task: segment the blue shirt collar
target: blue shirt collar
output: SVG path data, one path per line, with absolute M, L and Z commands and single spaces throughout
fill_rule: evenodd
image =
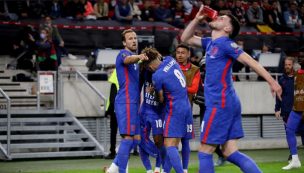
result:
M 226 36 L 222 36 L 222 37 L 217 38 L 214 40 L 212 40 L 213 43 L 218 42 L 220 42 L 225 41 L 230 39 L 230 38 Z

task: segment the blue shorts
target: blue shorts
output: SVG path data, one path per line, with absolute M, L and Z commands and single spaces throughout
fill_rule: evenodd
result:
M 163 131 L 163 122 L 161 116 L 153 113 L 145 113 L 140 115 L 141 119 L 141 127 L 145 128 L 145 132 L 146 131 L 148 136 L 150 135 L 150 131 L 152 130 L 152 134 L 153 136 L 158 135 L 162 135 Z
M 192 139 L 193 135 L 194 135 L 193 130 L 193 118 L 191 109 L 186 110 L 182 109 L 179 110 L 170 112 L 166 112 L 164 122 L 164 129 L 163 136 L 169 138 L 179 138 Z
M 120 135 L 127 135 L 129 136 L 138 135 L 140 134 L 139 129 L 140 131 L 140 118 L 138 114 L 138 104 L 131 104 L 119 103 L 115 103 L 115 111 L 117 119 Z
M 220 106 L 206 107 L 206 109 L 201 127 L 201 134 L 200 138 L 202 143 L 211 144 L 223 144 L 227 141 L 233 139 L 238 139 L 244 136 L 242 125 L 241 111 L 241 107 L 240 102 L 237 96 L 226 100 L 228 104 L 223 108 Z

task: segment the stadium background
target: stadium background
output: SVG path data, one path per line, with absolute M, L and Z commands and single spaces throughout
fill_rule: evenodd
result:
M 59 113 L 65 113 L 66 110 L 70 111 L 72 116 L 76 116 L 78 120 L 107 151 L 109 138 L 109 121 L 103 117 L 103 100 L 98 97 L 83 81 L 74 80 L 76 70 L 87 72 L 88 70 L 85 63 L 91 52 L 97 49 L 103 49 L 107 48 L 116 49 L 122 48 L 120 32 L 123 30 L 130 27 L 136 31 L 138 35 L 149 36 L 154 36 L 154 40 L 152 43 L 146 40 L 142 41 L 141 47 L 152 44 L 164 54 L 169 54 L 173 50 L 172 45 L 173 40 L 178 39 L 181 29 L 164 22 L 156 22 L 134 21 L 132 25 L 124 24 L 114 20 L 108 21 L 76 21 L 62 18 L 54 20 L 54 24 L 58 27 L 61 34 L 65 42 L 65 47 L 72 53 L 78 56 L 78 60 L 63 59 L 62 70 L 64 72 L 63 79 L 62 107 L 58 107 Z M 285 161 L 288 151 L 280 149 L 287 147 L 282 123 L 275 120 L 273 113 L 274 101 L 272 97 L 267 93 L 268 89 L 262 82 L 256 82 L 256 76 L 251 76 L 252 81 L 248 81 L 242 80 L 236 83 L 237 92 L 241 97 L 243 108 L 243 125 L 245 129 L 246 138 L 240 142 L 240 148 L 245 149 L 252 149 L 279 148 L 278 150 L 272 150 L 252 151 L 248 152 L 253 155 L 259 163 L 274 164 L 279 169 Z M 244 40 L 244 49 L 248 50 L 256 49 L 260 49 L 264 42 L 270 43 L 273 48 L 278 52 L 283 54 L 280 60 L 280 65 L 285 55 L 301 56 L 303 49 L 303 29 L 298 29 L 292 32 L 270 32 L 264 33 L 251 26 L 243 26 L 240 34 L 237 39 Z M 10 20 L 4 20 L 0 21 L 0 51 L 1 57 L 2 83 L 8 83 L 18 73 L 27 73 L 22 71 L 5 69 L 10 62 L 14 61 L 14 57 L 7 56 L 11 53 L 12 47 L 12 42 L 17 39 L 22 28 L 32 26 L 37 28 L 42 20 L 38 19 L 23 19 L 18 21 Z M 15 162 L 0 162 L 0 172 L 48 172 L 53 170 L 53 167 L 60 167 L 56 170 L 61 170 L 60 164 L 65 163 L 65 167 L 70 170 L 76 170 L 72 167 L 82 170 L 78 165 L 83 162 L 90 162 L 85 169 L 90 170 L 92 168 L 96 170 L 101 171 L 103 165 L 107 165 L 109 162 L 97 158 L 92 160 L 72 160 L 73 164 L 69 164 L 69 161 L 64 160 L 39 162 L 35 160 L 29 162 L 25 160 Z M 106 81 L 91 81 L 92 84 L 97 87 L 106 98 L 108 95 L 109 85 Z M 137 157 L 131 163 L 131 168 L 142 168 Z M 27 93 L 33 83 L 27 83 L 22 85 L 25 89 Z M 195 124 L 196 133 L 199 134 L 199 121 L 196 117 Z M 206 35 L 210 34 L 206 25 L 200 28 Z M 197 140 L 191 143 L 192 149 L 196 149 L 198 144 Z M 6 115 L 6 109 L 1 110 L 2 118 Z M 21 111 L 30 109 L 34 106 L 23 107 Z M 54 110 L 43 112 L 45 117 Z M 195 106 L 194 111 L 197 116 L 198 108 Z M 196 161 L 196 157 L 194 153 L 191 160 Z M 301 159 L 303 160 L 302 150 L 300 150 Z M 195 169 L 197 164 L 190 165 Z M 51 165 L 45 169 L 44 165 Z M 16 115 L 21 114 L 17 110 Z M 294 172 L 301 172 L 301 170 L 297 170 Z M 6 101 L 2 101 L 3 106 Z M 5 127 L 3 121 L 1 125 Z M 44 158 L 52 158 L 50 157 L 44 156 Z M 106 74 L 102 72 L 101 76 Z M 250 90 L 250 96 L 247 95 Z M 121 139 L 117 136 L 118 141 Z

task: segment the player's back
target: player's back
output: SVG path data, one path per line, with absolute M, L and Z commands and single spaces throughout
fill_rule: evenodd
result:
M 183 108 L 187 109 L 191 108 L 188 98 L 186 84 L 185 78 L 178 64 L 173 58 L 168 56 L 164 60 L 158 69 L 153 76 L 153 81 L 157 80 L 161 81 L 161 88 L 163 89 L 164 95 L 166 102 L 166 107 L 172 107 L 177 110 L 178 109 L 182 110 Z

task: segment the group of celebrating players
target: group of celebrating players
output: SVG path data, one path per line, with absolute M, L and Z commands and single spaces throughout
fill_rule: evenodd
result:
M 146 48 L 137 56 L 137 43 L 136 33 L 129 29 L 122 32 L 122 41 L 125 48 L 121 50 L 116 60 L 116 69 L 119 85 L 119 89 L 115 101 L 115 111 L 119 129 L 122 140 L 117 154 L 106 173 L 127 173 L 127 166 L 130 152 L 134 145 L 139 145 L 141 158 L 148 173 L 152 173 L 152 167 L 148 156 L 156 157 L 156 164 L 154 172 L 162 172 L 169 173 L 173 166 L 176 173 L 187 173 L 190 152 L 189 141 L 193 136 L 193 128 L 192 107 L 189 101 L 187 89 L 187 78 L 174 58 L 170 56 L 163 57 L 155 48 Z M 236 18 L 231 15 L 221 15 L 208 24 L 212 30 L 211 37 L 202 38 L 193 35 L 195 28 L 206 16 L 201 13 L 203 5 L 196 16 L 185 29 L 181 37 L 182 42 L 191 46 L 200 47 L 206 50 L 206 70 L 204 86 L 204 91 L 206 110 L 201 124 L 200 145 L 198 154 L 199 164 L 199 173 L 214 173 L 212 154 L 218 145 L 221 145 L 224 156 L 230 162 L 236 165 L 245 173 L 258 173 L 262 172 L 251 158 L 239 151 L 237 147 L 237 140 L 244 136 L 241 120 L 241 104 L 232 84 L 232 65 L 234 61 L 238 61 L 249 66 L 267 81 L 273 94 L 280 98 L 282 91 L 280 86 L 263 67 L 240 48 L 232 40 L 239 32 L 240 26 Z M 182 152 L 183 162 L 179 157 L 178 146 L 181 140 L 186 149 Z M 140 98 L 141 88 L 143 88 L 143 99 L 140 105 Z M 152 129 L 154 143 L 148 138 Z

